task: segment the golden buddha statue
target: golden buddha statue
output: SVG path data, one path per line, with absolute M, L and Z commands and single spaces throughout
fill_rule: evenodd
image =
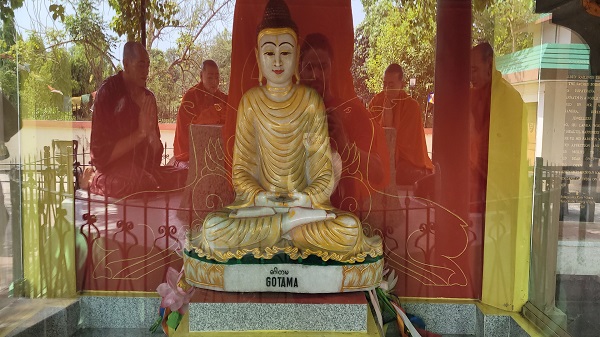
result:
M 293 82 L 293 77 L 298 78 L 299 44 L 296 26 L 291 19 L 288 8 L 282 0 L 271 0 L 267 6 L 263 20 L 258 29 L 256 56 L 260 72 L 259 79 L 260 85 L 249 90 L 242 96 L 238 111 L 232 170 L 232 179 L 236 197 L 235 201 L 221 210 L 210 214 L 205 218 L 202 228 L 191 229 L 186 249 L 201 258 L 222 262 L 251 255 L 257 259 L 269 259 L 283 252 L 293 260 L 317 256 L 323 261 L 331 260 L 351 264 L 380 259 L 383 253 L 380 236 L 367 237 L 363 232 L 360 220 L 352 213 L 334 209 L 329 200 L 335 185 L 326 112 L 322 98 L 314 89 Z

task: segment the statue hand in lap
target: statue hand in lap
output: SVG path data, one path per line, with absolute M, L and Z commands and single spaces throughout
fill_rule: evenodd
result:
M 277 193 L 273 192 L 268 192 L 264 191 L 258 193 L 254 200 L 255 206 L 278 207 L 297 207 L 312 208 L 312 204 L 308 195 L 304 193 L 298 192 L 294 192 L 286 194 Z
M 335 185 L 326 113 L 322 98 L 316 91 L 308 87 L 292 83 L 297 71 L 299 52 L 296 28 L 283 1 L 270 0 L 269 4 L 284 6 L 283 10 L 266 11 L 258 33 L 256 54 L 260 72 L 259 79 L 266 79 L 266 84 L 248 90 L 241 99 L 238 110 L 233 159 L 232 181 L 236 195 L 235 202 L 222 210 L 208 214 L 201 229 L 192 230 L 189 239 L 192 247 L 198 255 L 219 261 L 242 257 L 250 253 L 256 258 L 269 258 L 278 253 L 284 253 L 295 259 L 318 255 L 324 260 L 333 260 L 352 263 L 364 261 L 367 256 L 377 257 L 383 254 L 381 238 L 364 236 L 359 218 L 352 214 L 333 208 L 329 200 Z M 289 17 L 271 19 L 269 15 L 281 15 L 281 12 Z

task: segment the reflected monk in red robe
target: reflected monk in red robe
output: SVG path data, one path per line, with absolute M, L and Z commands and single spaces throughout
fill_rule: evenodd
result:
M 227 95 L 219 90 L 219 82 L 220 78 L 218 65 L 212 60 L 205 60 L 202 64 L 201 77 L 201 81 L 187 91 L 184 95 L 178 111 L 174 143 L 174 159 L 171 164 L 178 167 L 189 168 L 189 153 L 190 147 L 189 140 L 190 124 L 207 125 L 221 125 L 225 123 Z
M 123 59 L 124 70 L 106 79 L 98 91 L 93 111 L 91 138 L 91 159 L 96 171 L 90 186 L 90 192 L 110 197 L 120 198 L 134 195 L 139 192 L 169 190 L 179 187 L 185 178 L 185 170 L 178 170 L 172 167 L 160 167 L 163 150 L 158 123 L 156 100 L 153 93 L 146 88 L 149 66 L 149 55 L 140 42 L 129 42 L 124 46 Z
M 332 75 L 326 80 L 331 94 L 324 98 L 327 109 L 338 113 L 328 115 L 329 131 L 337 136 L 332 136 L 333 142 L 337 143 L 338 151 L 344 165 L 341 170 L 342 180 L 339 185 L 345 192 L 335 190 L 332 203 L 337 207 L 344 210 L 356 211 L 359 203 L 375 190 L 382 190 L 389 182 L 390 169 L 388 148 L 381 127 L 374 125 L 368 117 L 368 112 L 354 91 L 353 80 L 350 70 L 354 47 L 354 33 L 350 3 L 346 0 L 335 0 L 321 1 L 310 0 L 287 3 L 297 25 L 301 44 L 312 34 L 318 33 L 326 38 L 330 45 L 331 62 L 326 62 L 329 67 L 328 72 Z M 236 1 L 233 31 L 231 77 L 229 94 L 227 119 L 223 133 L 228 156 L 231 157 L 237 113 L 233 107 L 237 107 L 243 93 L 258 83 L 258 70 L 255 54 L 255 30 L 258 25 L 267 1 Z M 314 81 L 302 81 L 319 91 Z M 331 15 L 336 12 L 336 20 L 331 20 Z M 315 61 L 314 67 L 320 67 Z M 341 140 L 346 136 L 349 140 Z
M 395 150 L 396 184 L 401 185 L 410 185 L 433 172 L 433 164 L 428 155 L 420 108 L 418 102 L 408 95 L 403 89 L 405 85 L 402 67 L 397 64 L 390 64 L 384 74 L 384 90 L 375 96 L 368 105 L 374 119 L 378 121 L 383 127 L 391 127 L 396 129 L 396 145 Z
M 387 153 L 387 146 L 382 127 L 378 124 L 371 121 L 368 112 L 359 99 L 342 99 L 332 85 L 332 62 L 335 54 L 327 37 L 320 33 L 312 33 L 305 37 L 300 53 L 300 73 L 301 83 L 313 88 L 322 96 L 327 110 L 328 128 L 332 151 L 339 160 L 340 165 L 338 175 L 339 182 L 336 189 L 331 197 L 331 202 L 335 207 L 344 208 L 355 202 L 360 202 L 366 195 L 368 189 L 383 189 L 387 183 L 386 171 L 385 167 L 389 167 L 389 157 Z M 372 153 L 373 148 L 378 151 Z

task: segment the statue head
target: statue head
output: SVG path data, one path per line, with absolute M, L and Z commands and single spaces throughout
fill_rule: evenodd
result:
M 272 87 L 286 87 L 292 84 L 292 79 L 294 75 L 299 79 L 298 73 L 298 61 L 299 57 L 298 38 L 298 32 L 296 24 L 292 20 L 288 7 L 283 0 L 269 0 L 266 6 L 262 22 L 259 25 L 257 31 L 257 44 L 256 55 L 259 68 L 259 81 L 262 85 L 262 77 L 266 78 L 268 85 Z

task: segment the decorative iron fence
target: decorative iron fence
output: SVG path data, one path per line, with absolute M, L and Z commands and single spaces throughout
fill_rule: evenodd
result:
M 207 203 L 206 209 L 192 211 L 187 205 L 194 205 L 191 193 L 183 191 L 148 195 L 135 199 L 117 200 L 91 194 L 80 186 L 79 176 L 89 164 L 89 154 L 74 141 L 55 141 L 36 158 L 26 158 L 22 166 L 23 196 L 23 229 L 25 277 L 29 282 L 29 296 L 66 297 L 79 292 L 102 291 L 136 291 L 153 292 L 164 279 L 168 267 L 181 268 L 182 261 L 178 253 L 184 242 L 184 235 L 194 216 L 223 207 L 223 201 Z M 401 191 L 394 187 L 388 191 L 374 193 L 370 198 L 368 208 L 359 215 L 364 219 L 365 230 L 383 237 L 388 265 L 404 276 L 397 294 L 409 296 L 427 296 L 431 287 L 468 287 L 468 280 L 461 254 L 466 251 L 474 235 L 464 221 L 459 219 L 444 226 L 454 228 L 458 250 L 450 254 L 436 250 L 436 213 L 448 211 L 431 201 L 414 197 L 409 189 Z M 212 168 L 197 168 L 196 173 L 213 172 Z M 165 154 L 164 163 L 170 159 Z M 210 156 L 208 146 L 205 155 Z

